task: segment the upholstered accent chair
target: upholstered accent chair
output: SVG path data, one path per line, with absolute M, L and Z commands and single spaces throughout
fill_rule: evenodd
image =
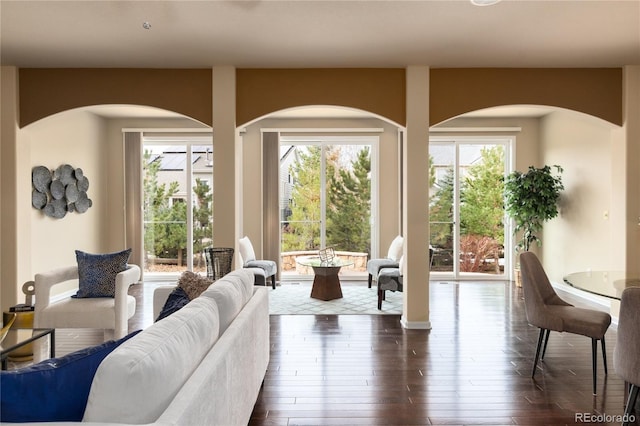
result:
M 266 285 L 268 279 L 271 278 L 272 284 L 272 288 L 276 290 L 276 285 L 277 265 L 275 261 L 269 260 L 257 260 L 253 246 L 249 238 L 246 236 L 239 240 L 239 251 L 240 261 L 244 268 L 249 270 L 254 273 L 255 280 L 254 285 Z
M 626 421 L 623 425 L 629 424 L 628 420 L 634 409 L 640 388 L 640 329 L 638 328 L 640 324 L 640 288 L 632 288 L 624 289 L 621 298 L 620 310 L 617 333 L 617 342 L 614 351 L 614 366 L 617 373 L 630 387 L 628 398 L 626 405 L 624 420 Z
M 136 265 L 129 264 L 127 269 L 117 274 L 115 280 L 115 297 L 85 297 L 81 298 L 67 297 L 62 300 L 54 301 L 51 291 L 54 286 L 74 281 L 78 283 L 79 271 L 77 266 L 64 267 L 35 275 L 35 301 L 34 324 L 35 328 L 92 328 L 105 330 L 105 340 L 112 339 L 120 339 L 128 334 L 128 320 L 134 315 L 136 307 L 135 297 L 128 295 L 129 286 L 138 282 L 141 276 L 140 268 Z
M 387 267 L 380 269 L 376 278 L 378 293 L 378 310 L 382 310 L 382 303 L 385 299 L 386 291 L 403 291 L 403 273 L 406 266 L 404 254 L 399 261 L 399 267 L 396 268 L 392 267 Z M 430 267 L 433 260 L 433 254 L 434 250 L 430 246 L 429 251 L 429 263 Z
M 611 322 L 611 316 L 607 313 L 591 309 L 577 308 L 561 299 L 555 292 L 537 256 L 531 252 L 520 253 L 520 260 L 526 315 L 528 322 L 532 325 L 540 328 L 534 362 L 531 376 L 534 377 L 537 369 L 538 361 L 544 359 L 550 331 L 566 332 L 590 337 L 592 341 L 592 360 L 593 394 L 596 395 L 597 367 L 597 342 L 601 341 L 604 369 L 606 375 L 607 373 L 605 334 Z
M 384 268 L 399 268 L 399 261 L 403 253 L 403 237 L 399 235 L 394 238 L 387 252 L 387 258 L 371 259 L 367 262 L 368 282 L 368 288 L 372 287 L 373 278 L 378 276 L 380 270 Z

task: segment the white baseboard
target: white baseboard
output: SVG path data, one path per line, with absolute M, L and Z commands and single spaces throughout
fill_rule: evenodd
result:
M 430 330 L 432 327 L 430 321 L 407 321 L 404 315 L 401 318 L 401 324 L 403 328 L 408 329 L 426 329 Z

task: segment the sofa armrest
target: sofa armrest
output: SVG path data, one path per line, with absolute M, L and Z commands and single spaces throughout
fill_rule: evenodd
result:
M 155 288 L 153 295 L 153 319 L 155 320 L 158 316 L 162 310 L 170 293 L 176 288 L 176 285 L 163 285 Z

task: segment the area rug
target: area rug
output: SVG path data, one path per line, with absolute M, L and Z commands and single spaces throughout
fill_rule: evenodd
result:
M 284 284 L 279 286 L 274 290 L 270 290 L 269 294 L 271 315 L 302 315 L 335 314 L 343 315 L 356 314 L 370 314 L 381 315 L 390 314 L 397 315 L 402 313 L 403 293 L 386 291 L 386 299 L 382 304 L 382 310 L 377 310 L 377 288 L 369 288 L 365 285 L 353 286 L 342 286 L 343 298 L 329 301 L 316 300 L 310 297 L 311 285 L 293 284 Z

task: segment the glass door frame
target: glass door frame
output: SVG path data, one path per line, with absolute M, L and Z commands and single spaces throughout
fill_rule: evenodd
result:
M 371 198 L 370 202 L 371 212 L 370 222 L 371 232 L 371 238 L 370 247 L 371 253 L 377 252 L 379 233 L 377 229 L 378 217 L 378 168 L 379 136 L 373 135 L 345 135 L 341 136 L 316 134 L 298 135 L 281 135 L 279 139 L 279 146 L 310 145 L 322 147 L 320 169 L 321 174 L 320 185 L 321 199 L 320 208 L 320 241 L 321 247 L 326 247 L 326 209 L 327 205 L 326 182 L 326 161 L 325 150 L 327 146 L 338 145 L 366 145 L 370 147 L 371 180 Z M 296 275 L 292 277 L 281 275 L 282 281 L 301 279 L 306 280 L 312 279 L 314 275 Z M 279 252 L 282 252 L 282 224 L 280 221 L 279 226 Z M 362 280 L 366 279 L 366 272 L 361 278 Z M 279 191 L 283 188 L 279 185 Z M 361 279 L 349 277 L 349 279 Z
M 171 134 L 163 135 L 161 133 L 153 135 L 142 135 L 141 146 L 143 154 L 146 146 L 185 146 L 185 155 L 187 159 L 192 158 L 193 146 L 207 146 L 211 148 L 212 158 L 213 159 L 213 134 L 199 135 L 179 135 Z M 187 258 L 186 271 L 193 271 L 194 264 L 193 229 L 194 220 L 193 217 L 194 210 L 193 173 L 193 166 L 192 161 L 185 161 L 185 191 L 186 197 L 185 201 L 187 210 L 186 221 L 186 241 L 192 244 L 186 244 L 187 250 L 186 256 Z M 145 272 L 145 278 L 154 279 L 163 279 L 169 277 L 178 277 L 182 272 L 169 273 Z M 211 174 L 211 191 L 214 192 L 213 171 L 212 167 Z M 143 199 L 145 195 L 143 187 L 142 193 Z M 146 248 L 143 241 L 143 250 L 146 250 Z M 144 161 L 144 154 L 141 160 Z M 144 218 L 144 211 L 142 215 Z M 213 223 L 213 216 L 211 220 Z
M 503 221 L 504 225 L 504 269 L 502 274 L 490 274 L 465 272 L 463 276 L 460 270 L 460 242 L 461 238 L 460 231 L 460 147 L 464 145 L 477 145 L 481 144 L 494 145 L 500 145 L 504 147 L 504 174 L 505 178 L 514 168 L 515 136 L 474 136 L 467 135 L 463 136 L 429 136 L 429 148 L 433 145 L 451 145 L 454 149 L 454 159 L 453 170 L 454 182 L 453 205 L 453 256 L 452 272 L 430 272 L 431 279 L 474 280 L 505 280 L 510 279 L 511 275 L 514 248 L 513 237 L 513 225 L 505 212 Z

